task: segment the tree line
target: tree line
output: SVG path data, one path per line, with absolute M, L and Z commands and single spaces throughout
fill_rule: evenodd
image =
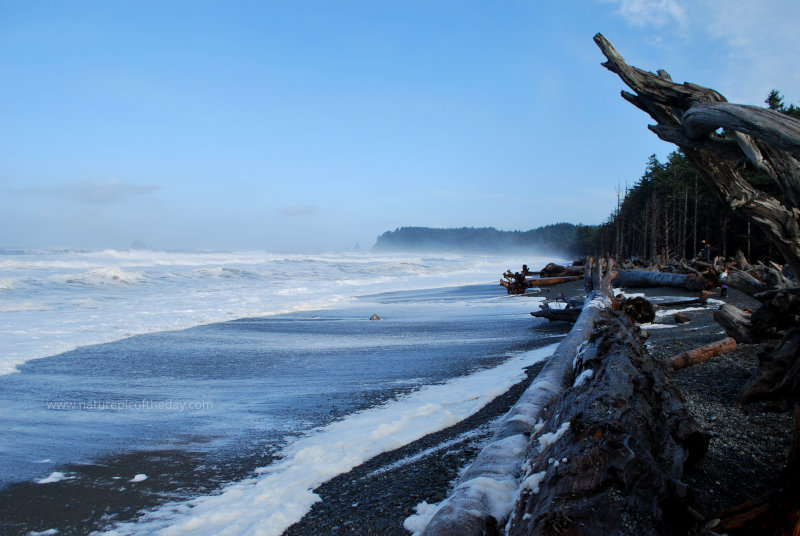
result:
M 686 259 L 696 257 L 705 239 L 711 246 L 713 255 L 731 257 L 740 249 L 749 260 L 781 260 L 779 254 L 762 232 L 745 217 L 730 209 L 725 202 L 716 196 L 700 177 L 680 151 L 674 151 L 662 162 L 654 155 L 650 156 L 643 174 L 633 185 L 619 188 L 617 206 L 604 223 L 590 230 L 591 238 L 583 241 L 591 245 L 582 253 L 601 255 L 612 255 L 618 258 L 638 257 L 664 261 Z M 744 171 L 747 180 L 760 190 L 782 200 L 782 194 L 766 176 L 756 172 Z M 768 108 L 800 118 L 800 107 L 784 105 L 783 98 L 777 90 L 772 90 L 765 100 Z

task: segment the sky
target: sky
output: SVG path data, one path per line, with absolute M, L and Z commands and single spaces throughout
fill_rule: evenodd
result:
M 380 233 L 403 226 L 472 227 L 525 230 L 556 222 L 599 224 L 613 211 L 618 189 L 637 182 L 651 153 L 663 159 L 674 149 L 646 129 L 649 117 L 620 98 L 621 80 L 599 65 L 604 59 L 591 38 L 601 31 L 632 65 L 717 89 L 732 102 L 761 105 L 771 88 L 780 89 L 787 103 L 800 103 L 796 21 L 800 19 L 800 2 L 793 0 L 579 0 L 570 2 L 441 0 L 287 1 L 0 1 L 0 247 L 128 248 L 135 239 L 158 249 L 263 249 L 279 252 L 368 249 Z

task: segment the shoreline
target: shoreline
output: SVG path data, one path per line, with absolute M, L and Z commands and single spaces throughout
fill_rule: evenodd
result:
M 542 367 L 543 362 L 527 367 L 525 379 L 494 399 L 477 413 L 444 430 L 430 434 L 400 448 L 379 455 L 315 488 L 321 498 L 303 518 L 282 533 L 286 536 L 316 536 L 320 534 L 366 534 L 407 536 L 411 534 L 402 524 L 423 501 L 430 505 L 442 501 L 452 489 L 453 483 L 492 436 L 497 422 L 515 403 Z M 696 498 L 695 509 L 706 516 L 757 497 L 770 488 L 785 463 L 791 439 L 791 416 L 770 404 L 753 404 L 740 408 L 732 408 L 732 400 L 757 363 L 757 355 L 767 344 L 740 345 L 732 352 L 674 372 L 673 379 L 694 418 L 712 434 L 708 453 L 684 479 Z M 73 464 L 85 477 L 47 485 L 57 501 L 41 500 L 42 487 L 28 482 L 32 494 L 13 494 L 20 516 L 30 518 L 30 513 L 39 511 L 37 525 L 4 519 L 4 530 L 19 530 L 8 534 L 26 534 L 58 525 L 64 528 L 58 534 L 84 534 L 104 526 L 102 515 L 98 522 L 96 507 L 116 515 L 115 520 L 136 518 L 137 511 L 165 499 L 157 486 L 158 478 L 186 482 L 180 489 L 187 496 L 196 495 L 199 485 L 197 464 L 202 454 L 185 451 L 136 451 L 83 465 Z M 713 307 L 697 309 L 688 310 L 689 324 L 675 325 L 670 316 L 679 309 L 670 309 L 654 322 L 670 327 L 649 330 L 648 350 L 658 361 L 725 336 L 712 317 Z M 246 462 L 237 468 L 201 465 L 206 494 L 235 473 L 247 472 L 246 466 L 268 466 L 270 459 Z M 127 492 L 108 495 L 114 475 L 126 474 L 143 465 L 154 465 L 164 462 L 147 487 L 118 480 Z M 575 296 L 583 293 L 583 281 L 547 287 L 515 298 Z M 536 333 L 540 342 L 564 335 L 571 325 L 531 319 L 529 330 Z M 740 307 L 751 307 L 758 302 L 731 288 L 726 301 Z M 673 289 L 639 289 L 628 294 L 643 294 L 647 297 L 691 294 Z M 98 498 L 97 503 L 69 506 L 78 484 L 84 490 L 79 493 Z M 53 511 L 53 503 L 67 505 Z M 177 493 L 171 499 L 186 498 Z M 130 494 L 141 494 L 133 501 Z
M 375 377 L 392 389 L 358 389 L 353 396 L 320 394 L 315 401 L 302 397 L 305 409 L 292 402 L 292 415 L 331 423 L 355 410 L 377 406 L 396 395 L 414 391 L 420 377 L 430 378 L 429 386 L 435 386 L 444 380 L 496 368 L 512 355 L 550 345 L 569 329 L 565 325 L 546 329 L 541 340 L 530 337 L 524 330 L 528 323 L 525 303 L 501 300 L 483 309 L 460 310 L 462 294 L 468 306 L 488 293 L 488 285 L 473 285 L 458 293 L 451 311 L 434 302 L 421 302 L 436 309 L 432 324 L 415 295 L 388 295 L 380 310 L 388 319 L 383 322 L 370 322 L 359 308 L 344 315 L 329 313 L 338 323 L 303 317 L 264 321 L 281 325 L 267 331 L 293 339 L 300 332 L 321 330 L 319 337 L 342 334 L 364 338 L 366 334 L 387 334 L 391 337 L 405 336 L 406 344 L 387 346 L 364 344 L 365 351 L 351 355 L 350 346 L 333 346 L 353 366 L 368 362 L 373 354 L 380 358 L 370 374 L 353 375 L 331 358 L 336 374 L 324 376 L 322 383 L 341 376 L 362 383 Z M 13 481 L 0 491 L 3 513 L 0 520 L 0 533 L 21 534 L 59 529 L 59 534 L 85 534 L 138 518 L 141 509 L 155 509 L 164 504 L 219 493 L 220 487 L 253 477 L 255 469 L 271 465 L 279 450 L 262 449 L 237 451 L 238 439 L 222 451 L 215 447 L 195 449 L 194 443 L 215 442 L 215 435 L 186 436 L 187 443 L 171 429 L 164 449 L 112 448 L 109 455 L 72 457 L 72 463 L 52 462 L 48 456 L 33 457 L 31 463 L 52 463 L 32 480 Z M 240 321 L 196 329 L 218 344 L 211 350 L 201 337 L 193 347 L 175 333 L 156 338 L 134 338 L 107 346 L 86 348 L 81 355 L 68 361 L 58 356 L 37 362 L 39 376 L 15 376 L 15 380 L 47 386 L 53 372 L 69 371 L 77 377 L 103 381 L 110 372 L 90 365 L 108 354 L 127 356 L 130 351 L 143 360 L 163 353 L 172 357 L 178 347 L 191 356 L 201 347 L 207 356 L 226 349 L 229 341 L 239 343 L 242 334 L 262 333 L 262 326 Z M 460 422 L 462 441 L 474 442 L 491 433 L 483 424 L 494 417 L 484 411 L 481 418 L 471 420 L 477 431 Z M 512 395 L 504 408 L 497 405 L 508 394 L 496 395 L 514 382 L 504 383 L 502 390 L 491 381 L 482 380 L 496 401 L 481 400 L 501 416 L 516 399 Z M 451 401 L 470 404 L 483 386 L 477 384 Z M 271 364 L 271 352 L 257 360 L 249 353 L 245 373 L 262 363 Z M 393 363 L 400 379 L 414 371 L 413 381 L 387 382 L 386 376 L 393 373 Z M 245 430 L 240 439 L 243 446 L 259 443 L 260 438 Z M 521 369 L 531 362 L 519 358 L 514 383 L 527 376 Z M 444 403 L 441 411 L 459 413 L 461 405 Z M 270 379 L 259 366 L 253 377 Z M 260 394 L 248 381 L 244 383 L 255 397 Z M 152 359 L 164 369 L 172 361 Z M 164 421 L 156 414 L 152 421 L 160 426 Z M 444 292 L 438 299 L 450 299 L 452 292 Z M 456 322 L 447 317 L 463 312 Z M 43 389 L 26 389 L 30 393 L 47 392 Z M 414 360 L 420 361 L 419 371 L 413 370 Z M 198 334 L 180 331 L 194 340 Z M 135 480 L 139 474 L 147 474 L 147 479 Z M 72 417 L 83 417 L 91 414 L 73 413 Z M 313 390 L 315 385 L 306 383 L 304 389 Z M 318 367 L 325 363 L 318 359 L 312 362 Z M 117 423 L 111 413 L 102 415 Z M 405 357 L 408 345 L 414 351 Z M 286 442 L 277 435 L 276 444 Z M 414 436 L 421 438 L 424 428 Z M 320 357 L 311 351 L 309 358 Z M 207 357 L 212 366 L 217 360 Z
M 454 481 L 468 466 L 492 434 L 491 419 L 499 419 L 515 402 L 524 389 L 518 384 L 474 416 L 451 428 L 423 438 L 407 446 L 372 459 L 351 471 L 329 481 L 316 490 L 322 499 L 303 519 L 285 531 L 282 536 L 315 536 L 319 534 L 369 534 L 395 536 L 408 536 L 412 533 L 402 526 L 405 519 L 416 513 L 416 506 L 424 501 L 429 505 L 441 502 L 452 490 Z M 711 437 L 706 455 L 684 477 L 695 499 L 694 506 L 701 515 L 709 516 L 746 501 L 757 498 L 770 489 L 786 462 L 791 441 L 791 415 L 770 403 L 757 403 L 738 408 L 732 405 L 735 396 L 758 363 L 758 353 L 766 348 L 768 344 L 742 344 L 731 352 L 674 372 L 672 378 L 690 412 Z M 662 362 L 676 354 L 724 337 L 724 331 L 712 318 L 713 305 L 684 311 L 691 318 L 688 324 L 676 325 L 671 317 L 679 308 L 668 309 L 654 322 L 669 327 L 648 330 L 648 350 L 654 359 Z M 469 440 L 460 441 L 402 467 L 382 473 L 380 479 L 374 478 L 374 470 L 413 453 L 456 438 L 464 430 L 486 430 Z M 520 296 L 559 296 L 562 292 L 568 297 L 584 293 L 581 281 L 558 285 Z M 637 289 L 628 294 L 642 294 L 646 297 L 695 295 L 689 292 L 673 289 Z M 742 307 L 755 307 L 758 301 L 734 289 L 730 289 L 726 302 Z M 541 367 L 530 369 L 524 384 L 528 385 Z M 544 323 L 530 329 L 546 329 L 550 324 Z

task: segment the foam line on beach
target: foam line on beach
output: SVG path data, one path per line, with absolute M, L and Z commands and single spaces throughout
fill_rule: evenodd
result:
M 287 528 L 302 518 L 320 498 L 313 490 L 337 475 L 347 472 L 376 455 L 396 449 L 427 435 L 447 428 L 474 414 L 494 399 L 525 378 L 525 368 L 549 357 L 556 348 L 555 344 L 511 357 L 497 367 L 483 370 L 439 384 L 427 386 L 382 405 L 358 412 L 299 438 L 285 447 L 278 462 L 258 470 L 258 476 L 226 486 L 219 494 L 199 497 L 182 503 L 171 503 L 142 516 L 138 522 L 119 525 L 106 536 L 149 534 L 163 536 L 196 535 L 238 536 L 243 535 L 278 536 Z

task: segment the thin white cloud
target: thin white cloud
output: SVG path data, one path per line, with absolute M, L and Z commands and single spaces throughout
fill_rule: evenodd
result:
M 127 198 L 153 193 L 159 189 L 159 185 L 141 185 L 132 183 L 114 178 L 106 180 L 95 180 L 91 179 L 47 187 L 29 187 L 18 189 L 8 189 L 7 191 L 18 194 L 66 197 L 85 203 L 96 204 L 108 204 L 118 202 Z
M 658 28 L 674 23 L 684 25 L 686 21 L 686 12 L 682 3 L 677 0 L 605 0 L 618 5 L 618 12 L 630 25 L 643 27 L 650 26 Z
M 659 48 L 674 47 L 673 53 L 696 55 L 706 66 L 704 76 L 689 81 L 714 88 L 722 93 L 731 101 L 760 105 L 771 89 L 779 89 L 785 94 L 787 104 L 800 102 L 800 70 L 796 69 L 798 51 L 796 22 L 800 17 L 800 1 L 790 0 L 599 0 L 617 5 L 616 13 L 631 27 L 645 28 L 647 43 Z M 712 44 L 718 47 L 713 51 L 706 48 Z M 662 65 L 665 69 L 670 70 L 670 65 Z
M 313 214 L 317 212 L 317 208 L 311 205 L 296 204 L 288 207 L 281 208 L 280 213 L 287 216 L 304 216 Z

